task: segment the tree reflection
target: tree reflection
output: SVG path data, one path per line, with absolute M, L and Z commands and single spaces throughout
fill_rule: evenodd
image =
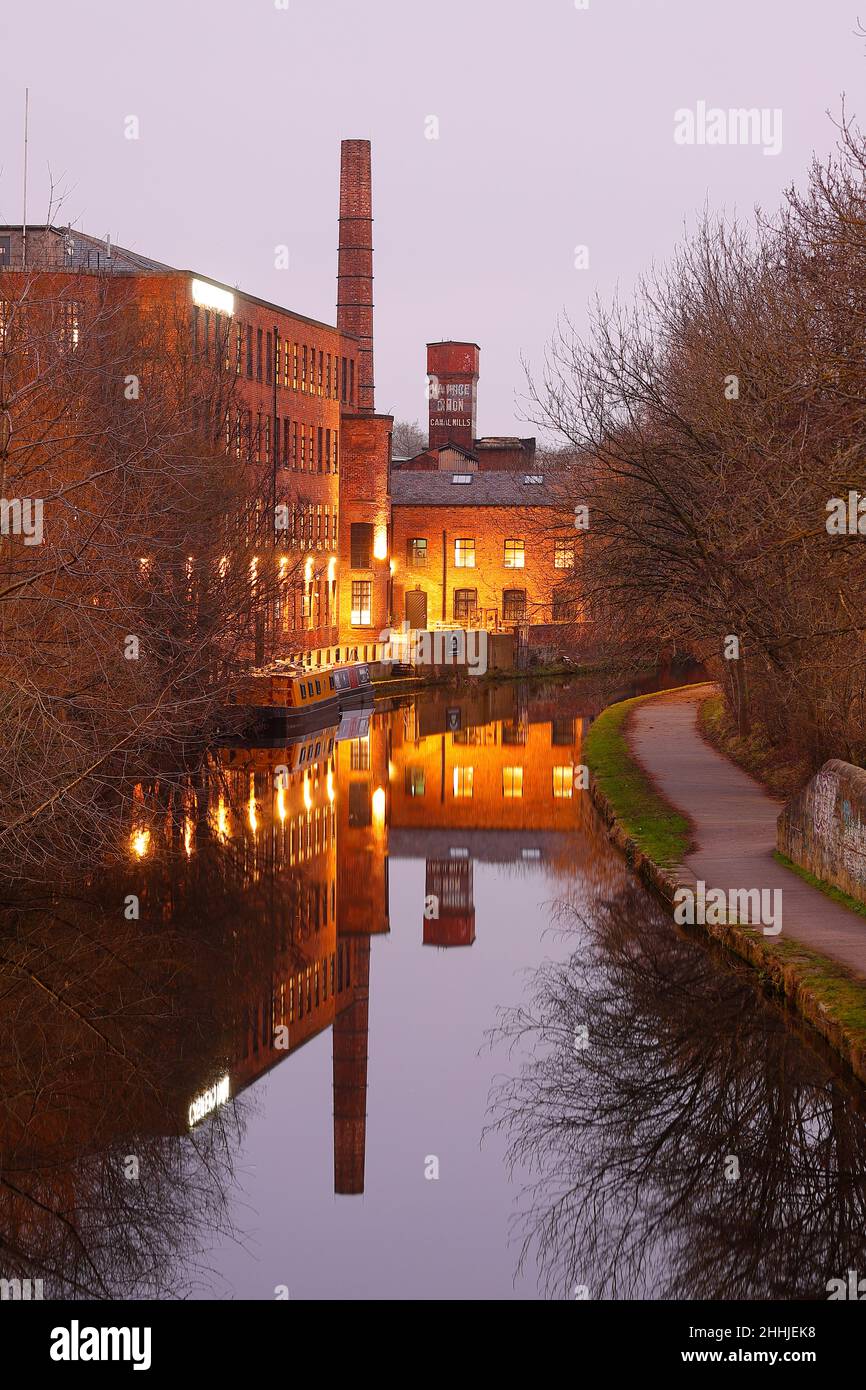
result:
M 226 1204 L 241 1121 L 234 1106 L 219 1112 L 189 1134 L 184 1112 L 219 1048 L 207 999 L 182 987 L 196 974 L 203 955 L 166 924 L 150 930 L 122 918 L 122 890 L 102 881 L 91 895 L 29 903 L 25 910 L 7 909 L 0 921 L 0 1278 L 44 1279 L 44 1297 L 184 1297 L 207 1273 L 197 1261 L 216 1233 L 232 1233 Z
M 577 933 L 575 951 L 565 963 L 548 962 L 534 975 L 529 1006 L 503 1012 L 491 1042 L 505 1044 L 522 1065 L 515 1075 L 498 1081 L 491 1096 L 491 1127 L 505 1133 L 512 1172 L 525 1174 L 515 1222 L 522 1268 L 536 1260 L 542 1289 L 549 1296 L 604 1298 L 727 1299 L 825 1298 L 827 1279 L 866 1265 L 866 1138 L 860 1086 L 833 1070 L 816 1046 L 794 1032 L 739 963 L 723 969 L 706 948 L 675 933 L 666 915 L 637 883 L 624 880 L 607 900 L 583 907 L 561 903 L 562 925 Z

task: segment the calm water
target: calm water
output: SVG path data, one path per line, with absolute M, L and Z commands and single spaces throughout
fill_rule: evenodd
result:
M 436 690 L 285 747 L 226 749 L 180 793 L 142 785 L 120 865 L 3 915 L 0 927 L 0 1275 L 44 1278 L 46 1296 L 255 1298 L 463 1298 L 609 1297 L 825 1298 L 827 1280 L 865 1266 L 866 1133 L 861 1090 L 759 990 L 747 971 L 683 937 L 611 850 L 576 776 L 585 726 L 604 699 L 579 681 L 532 691 L 510 684 L 468 695 Z

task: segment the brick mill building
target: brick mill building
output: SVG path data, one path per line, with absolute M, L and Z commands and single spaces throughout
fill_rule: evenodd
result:
M 557 474 L 539 470 L 534 438 L 475 437 L 480 350 L 475 343 L 443 342 L 427 344 L 429 447 L 410 459 L 394 461 L 391 478 L 394 609 L 412 628 L 453 624 L 488 629 L 515 628 L 526 638 L 542 635 L 549 641 L 576 619 L 573 583 L 578 535 Z
M 268 496 L 251 497 L 251 504 L 275 515 L 275 533 L 253 565 L 274 567 L 279 580 L 277 598 L 257 606 L 253 583 L 250 654 L 258 662 L 283 656 L 315 667 L 346 659 L 376 659 L 383 654 L 382 633 L 407 621 L 414 627 L 453 625 L 546 630 L 574 618 L 571 585 L 576 534 L 557 497 L 556 479 L 537 471 L 534 439 L 475 437 L 480 350 L 474 343 L 429 343 L 427 365 L 430 382 L 429 448 L 409 460 L 391 460 L 392 417 L 375 412 L 374 389 L 371 165 L 369 141 L 345 140 L 341 148 L 336 325 L 308 318 L 192 270 L 181 270 L 67 228 L 0 226 L 0 310 L 3 277 L 37 273 L 57 285 L 74 320 L 91 284 L 138 308 L 157 307 L 186 339 L 198 366 L 232 381 L 233 403 L 225 421 L 225 446 L 241 467 L 250 460 L 266 475 Z

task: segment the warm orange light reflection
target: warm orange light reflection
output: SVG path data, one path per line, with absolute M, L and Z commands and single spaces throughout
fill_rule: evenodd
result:
M 379 787 L 373 792 L 372 803 L 372 810 L 374 819 L 380 824 L 384 822 L 386 799 L 384 788 Z
M 133 831 L 130 837 L 130 847 L 132 852 L 140 859 L 145 857 L 149 851 L 151 837 L 149 829 L 139 829 Z

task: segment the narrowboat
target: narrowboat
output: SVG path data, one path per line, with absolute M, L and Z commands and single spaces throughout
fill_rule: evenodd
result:
M 367 662 L 328 667 L 307 668 L 286 663 L 275 663 L 269 667 L 253 671 L 239 686 L 234 695 L 234 704 L 249 711 L 251 726 L 258 729 L 276 726 L 283 730 L 331 722 L 346 709 L 373 703 L 373 686 Z

